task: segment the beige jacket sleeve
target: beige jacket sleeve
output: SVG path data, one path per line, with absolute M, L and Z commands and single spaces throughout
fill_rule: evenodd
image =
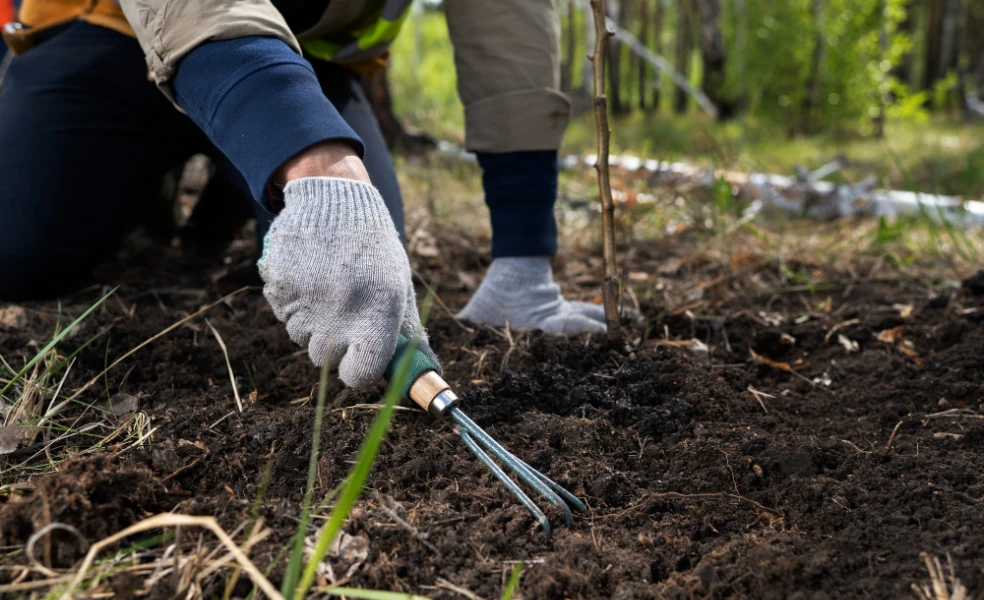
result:
M 300 54 L 300 47 L 280 13 L 269 0 L 119 0 L 120 5 L 144 52 L 150 73 L 164 93 L 173 101 L 173 96 L 168 85 L 181 59 L 199 45 L 208 41 L 230 39 L 255 35 L 279 38 Z
M 486 152 L 504 152 L 530 150 L 554 150 L 560 147 L 570 114 L 570 102 L 559 89 L 560 25 L 553 0 L 446 0 L 445 5 L 451 40 L 454 46 L 459 95 L 465 107 L 466 145 L 468 150 Z

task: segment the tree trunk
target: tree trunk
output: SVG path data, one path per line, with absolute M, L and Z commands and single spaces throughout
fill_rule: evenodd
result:
M 746 73 L 747 65 L 747 39 L 748 21 L 746 13 L 746 5 L 745 0 L 734 0 L 734 19 L 735 41 L 735 50 L 733 53 L 734 58 L 737 62 L 736 72 L 742 75 Z M 738 102 L 743 104 L 747 94 L 747 90 L 744 77 L 739 81 L 738 96 Z
M 977 2 L 968 2 L 966 27 L 967 57 L 969 61 L 969 68 L 972 72 L 973 82 L 977 98 L 984 102 L 984 35 L 979 34 L 984 30 L 984 4 Z M 972 36 L 970 32 L 977 32 Z
M 955 29 L 954 34 L 953 51 L 957 77 L 956 87 L 955 91 L 962 115 L 965 120 L 970 120 L 972 115 L 967 96 L 968 95 L 969 61 L 967 54 L 968 47 L 967 40 L 969 13 L 965 0 L 951 0 L 950 4 L 956 5 L 953 9 L 954 25 Z
M 702 89 L 714 105 L 718 106 L 720 119 L 725 119 L 729 117 L 731 112 L 729 104 L 724 98 L 726 55 L 721 19 L 722 13 L 721 0 L 698 0 L 697 5 L 700 24 L 700 45 L 703 68 Z
M 638 86 L 638 105 L 641 110 L 646 110 L 648 105 L 648 99 L 649 95 L 647 82 L 648 76 L 648 65 L 639 57 L 633 53 L 635 68 L 637 72 Z M 640 0 L 639 13 L 640 28 L 639 31 L 639 41 L 645 46 L 649 47 L 649 29 L 650 25 L 649 20 L 649 8 L 650 0 Z
M 935 66 L 928 63 L 927 68 L 933 68 L 935 77 L 930 85 L 946 78 L 951 70 L 955 70 L 959 80 L 961 75 L 957 64 L 959 56 L 959 33 L 958 22 L 962 13 L 962 0 L 939 0 L 940 10 L 938 33 L 938 53 Z M 954 100 L 966 109 L 962 95 L 960 81 L 954 89 L 948 90 L 945 106 L 952 107 Z M 954 99 L 955 95 L 960 97 Z
M 975 78 L 976 96 L 980 101 L 984 102 L 984 54 L 980 54 L 976 60 L 976 73 Z
M 905 55 L 902 61 L 893 67 L 891 73 L 892 76 L 907 85 L 913 85 L 913 66 L 915 52 L 910 50 Z M 916 8 L 914 0 L 910 0 L 905 6 L 906 13 L 904 19 L 898 25 L 896 31 L 912 39 L 915 33 L 914 28 L 914 12 Z
M 924 67 L 921 85 L 921 90 L 931 90 L 937 81 L 943 77 L 944 73 L 940 72 L 941 56 L 943 52 L 943 42 L 942 35 L 944 6 L 947 0 L 927 0 L 926 4 L 925 23 Z
M 591 17 L 585 16 L 584 20 L 585 36 L 585 47 L 587 50 L 584 54 L 581 75 L 581 93 L 584 98 L 589 99 L 593 97 L 593 73 L 594 67 L 590 57 L 592 51 L 596 44 L 595 31 L 595 27 Z
M 807 87 L 808 92 L 804 101 L 803 120 L 803 127 L 808 130 L 812 129 L 815 124 L 815 113 L 820 101 L 820 96 L 822 84 L 821 79 L 821 70 L 826 51 L 826 40 L 824 34 L 823 11 L 823 0 L 812 0 L 811 5 L 815 30 L 814 49 L 812 55 Z
M 880 75 L 876 82 L 876 96 L 878 100 L 878 113 L 874 119 L 875 131 L 875 136 L 880 139 L 884 137 L 884 129 L 886 117 L 886 111 L 889 100 L 886 93 L 882 93 L 881 86 L 885 75 Z M 879 60 L 885 60 L 888 52 L 888 42 L 887 19 L 885 14 L 886 4 L 886 0 L 879 0 L 876 13 L 878 17 L 879 37 Z
M 564 92 L 569 93 L 573 90 L 573 64 L 575 60 L 576 44 L 576 17 L 577 9 L 569 0 L 561 5 L 566 8 L 567 15 L 567 30 L 565 36 L 565 50 L 561 65 L 561 88 Z
M 621 65 L 622 45 L 615 39 L 610 39 L 608 46 L 608 69 L 610 108 L 612 113 L 616 115 L 625 113 L 622 101 L 621 88 Z M 629 0 L 606 0 L 608 16 L 618 25 L 622 27 L 622 4 Z
M 682 75 L 689 78 L 691 58 L 693 47 L 693 24 L 691 0 L 677 0 L 678 18 L 676 36 L 676 69 Z M 677 114 L 683 114 L 687 112 L 689 102 L 689 98 L 685 91 L 677 87 L 674 96 L 674 109 Z
M 665 12 L 664 0 L 656 0 L 653 25 L 654 49 L 657 54 L 663 55 L 663 28 Z M 658 73 L 654 73 L 653 97 L 652 104 L 653 109 L 658 112 L 661 104 L 661 88 L 662 76 Z

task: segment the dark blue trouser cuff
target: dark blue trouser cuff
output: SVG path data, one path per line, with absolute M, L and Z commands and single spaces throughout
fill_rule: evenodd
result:
M 265 203 L 268 183 L 277 169 L 289 159 L 307 148 L 326 140 L 345 140 L 364 157 L 365 151 L 362 141 L 326 97 L 311 65 L 280 40 L 265 37 L 252 36 L 209 42 L 198 46 L 181 61 L 173 85 L 177 102 L 244 176 L 255 199 Z
M 495 154 L 479 153 L 478 160 L 483 170 L 483 184 L 487 204 L 490 210 L 492 230 L 492 258 L 508 257 L 554 255 L 557 250 L 557 228 L 554 207 L 557 191 L 558 164 L 556 151 L 525 151 Z

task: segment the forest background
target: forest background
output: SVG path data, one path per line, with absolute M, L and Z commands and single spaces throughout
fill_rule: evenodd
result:
M 837 155 L 853 162 L 858 177 L 874 172 L 884 187 L 978 198 L 984 193 L 984 10 L 980 0 L 607 0 L 608 15 L 619 31 L 609 47 L 608 102 L 613 117 L 613 152 L 663 160 L 681 160 L 705 166 L 791 174 L 797 165 L 815 169 Z M 418 2 L 394 48 L 387 76 L 395 114 L 405 126 L 440 140 L 463 143 L 463 111 L 456 93 L 452 50 L 440 1 Z M 575 115 L 561 153 L 581 154 L 593 152 L 595 130 L 590 110 L 592 26 L 586 0 L 557 0 L 561 24 L 562 86 L 574 103 Z M 848 183 L 852 173 L 841 171 L 830 180 Z M 693 93 L 674 83 L 674 71 Z

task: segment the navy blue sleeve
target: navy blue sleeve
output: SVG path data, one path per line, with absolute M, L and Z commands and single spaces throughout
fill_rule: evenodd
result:
M 306 148 L 325 140 L 342 140 L 350 143 L 364 157 L 364 145 L 325 96 L 310 64 L 278 39 L 253 36 L 205 43 L 196 48 L 181 61 L 173 81 L 176 102 L 206 134 L 216 147 L 227 156 L 248 182 L 254 198 L 265 204 L 267 184 L 274 173 L 283 163 Z
M 478 153 L 477 158 L 483 172 L 482 176 L 486 202 L 490 210 L 493 233 L 492 240 L 492 258 L 509 257 L 555 255 L 557 248 L 557 229 L 554 208 L 557 193 L 559 168 L 557 151 L 550 151 L 525 151 L 501 153 Z

